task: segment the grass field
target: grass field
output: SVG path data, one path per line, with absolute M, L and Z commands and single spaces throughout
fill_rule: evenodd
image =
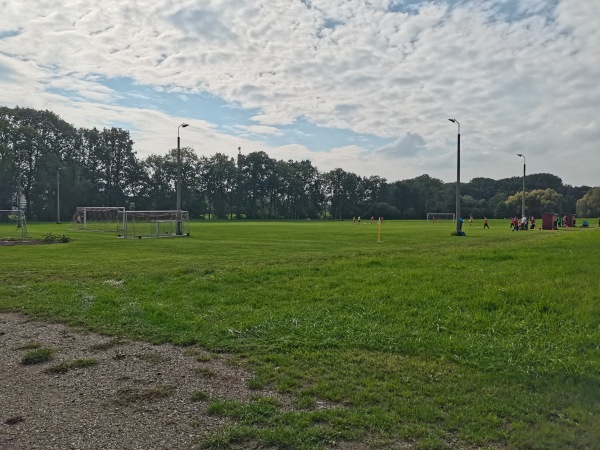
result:
M 0 247 L 0 311 L 22 311 L 35 317 L 85 325 L 95 330 L 156 342 L 197 343 L 214 352 L 232 352 L 255 372 L 250 387 L 272 386 L 295 397 L 295 411 L 281 411 L 271 399 L 259 398 L 248 404 L 210 398 L 209 412 L 233 418 L 235 425 L 217 431 L 204 442 L 207 447 L 224 448 L 250 442 L 277 448 L 328 448 L 343 442 L 361 442 L 375 448 L 498 448 L 583 449 L 600 447 L 600 229 L 511 232 L 507 221 L 490 221 L 490 231 L 465 224 L 466 237 L 451 237 L 452 222 L 386 221 L 382 227 L 382 242 L 377 242 L 377 225 L 328 222 L 193 223 L 190 238 L 123 240 L 108 234 L 71 231 L 69 225 L 28 224 L 33 238 L 49 232 L 72 237 L 74 242 L 53 245 Z

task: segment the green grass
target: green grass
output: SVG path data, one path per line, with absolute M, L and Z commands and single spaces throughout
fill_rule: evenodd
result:
M 205 445 L 216 449 L 244 444 L 289 448 L 324 448 L 351 441 L 390 447 L 410 444 L 418 448 L 594 448 L 600 440 L 600 306 L 598 292 L 600 229 L 511 232 L 507 221 L 490 221 L 491 230 L 465 226 L 467 237 L 451 237 L 452 223 L 384 222 L 380 244 L 376 225 L 333 221 L 329 222 L 249 223 L 193 223 L 190 238 L 121 240 L 107 234 L 72 231 L 55 224 L 29 225 L 30 234 L 68 234 L 74 241 L 62 245 L 3 247 L 3 269 L 0 275 L 0 310 L 25 312 L 31 316 L 82 325 L 104 333 L 151 341 L 202 345 L 211 353 L 230 352 L 256 372 L 248 384 L 253 389 L 269 386 L 294 397 L 295 410 L 289 411 L 262 398 L 244 405 L 227 399 L 211 399 L 210 413 L 232 418 L 235 424 L 206 436 Z
M 21 364 L 26 365 L 42 364 L 51 361 L 53 358 L 54 351 L 52 349 L 43 347 L 37 347 L 39 348 L 34 348 L 27 351 L 23 354 L 21 360 Z
M 205 401 L 209 399 L 209 395 L 206 392 L 200 390 L 193 392 L 193 393 L 191 397 L 192 401 L 198 402 L 199 401 Z
M 53 365 L 47 368 L 44 372 L 51 374 L 60 374 L 65 373 L 71 370 L 80 369 L 90 367 L 98 364 L 98 360 L 94 358 L 82 358 L 68 361 Z

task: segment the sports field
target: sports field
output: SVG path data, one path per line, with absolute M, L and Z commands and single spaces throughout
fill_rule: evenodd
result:
M 197 343 L 214 352 L 232 352 L 257 375 L 248 383 L 255 387 L 270 386 L 294 396 L 296 410 L 283 412 L 269 399 L 260 398 L 248 405 L 221 399 L 208 399 L 210 413 L 231 417 L 234 424 L 207 437 L 205 444 L 214 448 L 241 447 L 245 442 L 276 448 L 328 448 L 356 441 L 375 448 L 598 448 L 600 441 L 600 228 L 510 232 L 508 221 L 491 221 L 489 231 L 478 221 L 463 224 L 468 237 L 451 237 L 453 222 L 385 221 L 378 243 L 377 223 L 356 225 L 349 221 L 306 222 L 192 223 L 190 238 L 123 240 L 111 234 L 69 230 L 69 224 L 29 224 L 29 234 L 38 238 L 49 232 L 74 238 L 69 244 L 0 247 L 0 311 L 21 311 L 40 318 L 83 324 L 95 330 L 156 342 Z

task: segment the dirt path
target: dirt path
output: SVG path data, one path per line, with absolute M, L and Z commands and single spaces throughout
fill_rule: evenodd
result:
M 206 414 L 207 399 L 194 401 L 192 395 L 199 391 L 209 399 L 224 398 L 245 401 L 258 396 L 274 396 L 284 404 L 290 403 L 273 392 L 251 391 L 246 386 L 251 374 L 231 364 L 226 356 L 210 354 L 199 348 L 181 348 L 170 345 L 155 346 L 150 344 L 116 339 L 60 325 L 31 321 L 26 316 L 15 314 L 0 314 L 0 449 L 182 449 L 195 448 L 204 434 L 224 425 L 224 419 Z M 25 354 L 42 348 L 52 349 L 52 361 L 28 365 L 22 363 Z

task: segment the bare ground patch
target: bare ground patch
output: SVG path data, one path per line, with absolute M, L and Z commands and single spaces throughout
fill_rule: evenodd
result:
M 68 327 L 64 325 L 33 321 L 21 314 L 0 314 L 0 449 L 185 449 L 197 447 L 203 435 L 226 424 L 224 419 L 206 413 L 207 399 L 229 399 L 247 401 L 259 396 L 276 397 L 283 408 L 290 408 L 291 400 L 271 391 L 250 390 L 247 386 L 252 374 L 232 364 L 228 355 L 210 355 L 199 347 L 182 348 L 170 345 L 156 345 L 119 339 Z M 31 365 L 23 364 L 23 354 L 31 347 L 52 349 L 52 359 Z

